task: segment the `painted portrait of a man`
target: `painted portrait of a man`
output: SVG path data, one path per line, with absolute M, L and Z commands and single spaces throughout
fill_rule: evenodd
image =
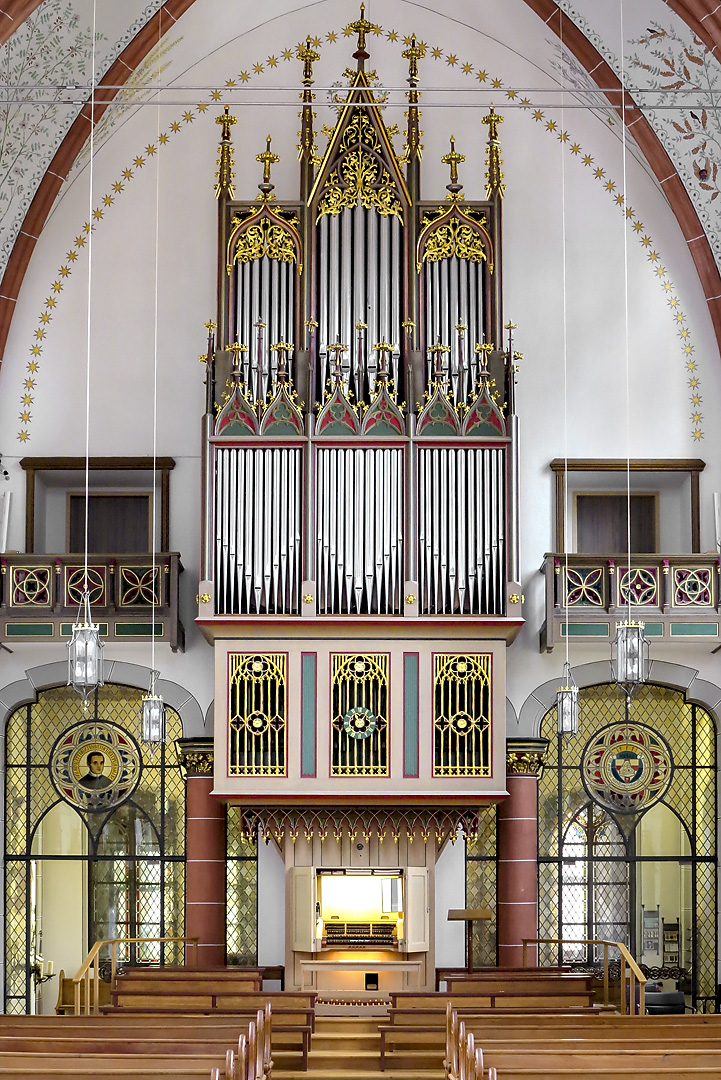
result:
M 111 781 L 108 777 L 104 775 L 105 763 L 105 755 L 97 749 L 88 753 L 86 761 L 87 769 L 87 773 L 79 778 L 78 782 L 83 788 L 96 790 L 111 787 Z

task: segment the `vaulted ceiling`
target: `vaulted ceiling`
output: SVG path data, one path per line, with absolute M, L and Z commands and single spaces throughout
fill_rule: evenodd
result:
M 721 4 L 708 0 L 554 0 L 524 0 L 537 17 L 539 42 L 554 34 L 560 44 L 561 64 L 545 73 L 581 106 L 614 110 L 661 187 L 677 219 L 699 275 L 719 342 L 721 338 L 721 205 L 717 200 L 721 187 L 721 119 L 714 105 L 721 75 Z M 0 78 L 7 90 L 0 146 L 0 354 L 4 349 L 18 296 L 35 244 L 68 176 L 87 143 L 91 130 L 117 96 L 132 92 L 139 103 L 148 98 L 148 85 L 160 85 L 162 65 L 150 63 L 169 30 L 182 30 L 184 13 L 196 3 L 211 9 L 225 7 L 229 0 L 99 0 L 6 0 L 0 12 Z M 456 20 L 460 9 L 420 2 L 410 6 L 409 13 L 422 30 L 424 8 Z M 279 0 L 268 17 L 316 5 Z M 463 15 L 483 25 L 484 4 L 463 3 Z M 510 6 L 503 44 L 512 48 L 514 27 Z M 355 17 L 355 4 L 347 3 L 348 19 Z

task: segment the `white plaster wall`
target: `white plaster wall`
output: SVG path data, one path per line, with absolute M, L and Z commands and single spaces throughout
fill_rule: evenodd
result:
M 454 967 L 463 968 L 465 964 L 465 922 L 460 921 L 447 922 L 448 909 L 461 909 L 466 907 L 466 884 L 465 845 L 461 837 L 455 844 L 447 843 L 444 848 L 436 864 L 435 887 L 435 921 L 436 967 Z M 476 932 L 482 931 L 482 924 L 476 924 Z
M 258 964 L 262 966 L 285 964 L 285 868 L 282 856 L 273 842 L 266 844 L 259 838 L 258 846 Z

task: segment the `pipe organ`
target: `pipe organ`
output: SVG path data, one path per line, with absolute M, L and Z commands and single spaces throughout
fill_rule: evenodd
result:
M 397 153 L 366 65 L 369 24 L 361 9 L 352 71 L 322 158 L 316 153 L 312 88 L 318 53 L 309 39 L 298 47 L 302 89 L 298 198 L 288 203 L 276 199 L 271 169 L 278 160 L 270 135 L 256 156 L 261 177 L 257 197 L 235 198 L 231 110 L 218 116 L 218 320 L 208 324 L 206 406 L 203 422 L 203 536 L 197 622 L 216 652 L 215 795 L 241 804 L 249 835 L 260 833 L 283 848 L 288 872 L 287 963 L 358 947 L 417 955 L 432 949 L 433 866 L 445 840 L 475 833 L 482 810 L 505 797 L 505 651 L 522 624 L 518 561 L 518 429 L 512 325 L 503 326 L 501 225 L 503 197 L 498 114 L 492 109 L 482 118 L 488 132 L 486 199 L 466 199 L 460 173 L 464 158 L 450 138 L 446 192 L 421 191 L 418 67 L 424 48 L 412 38 L 404 51 L 409 87 L 404 152 Z M 352 873 L 366 874 L 367 904 L 354 907 Z M 297 965 L 290 981 L 303 981 Z

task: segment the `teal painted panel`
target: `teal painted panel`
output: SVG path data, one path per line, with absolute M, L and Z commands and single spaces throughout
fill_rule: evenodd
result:
M 419 653 L 406 653 L 404 657 L 404 777 L 419 777 Z
M 664 627 L 663 623 L 654 622 L 648 623 L 645 623 L 645 628 L 644 632 L 647 637 L 659 636 L 660 637 L 664 635 Z
M 608 637 L 610 633 L 610 623 L 574 623 L 570 622 L 567 624 L 568 636 L 587 637 Z M 561 635 L 566 637 L 566 623 L 561 623 Z
M 5 635 L 8 639 L 17 637 L 36 638 L 52 638 L 54 635 L 54 625 L 52 622 L 42 623 L 13 622 L 6 623 L 5 630 Z
M 301 777 L 313 777 L 317 776 L 316 753 L 316 741 L 317 655 L 313 653 L 303 653 L 301 659 Z
M 114 629 L 114 634 L 116 638 L 123 637 L 151 637 L 153 634 L 153 624 L 149 622 L 131 622 L 133 623 L 116 622 Z M 163 638 L 165 630 L 163 623 L 155 623 L 154 637 Z
M 719 627 L 718 623 L 671 623 L 671 636 L 676 637 L 696 636 L 713 637 L 718 636 L 719 631 Z

